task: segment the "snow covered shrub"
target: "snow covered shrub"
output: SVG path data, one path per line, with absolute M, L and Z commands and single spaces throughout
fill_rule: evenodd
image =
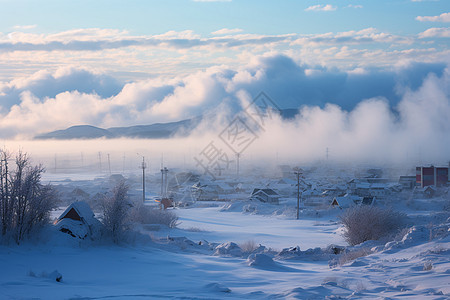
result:
M 102 204 L 103 212 L 103 223 L 105 227 L 106 232 L 112 236 L 114 243 L 118 243 L 122 240 L 124 233 L 128 228 L 128 216 L 131 204 L 128 200 L 127 194 L 130 187 L 123 181 L 115 185 L 111 195 L 105 198 Z
M 11 237 L 18 244 L 28 235 L 33 231 L 39 230 L 42 225 L 48 223 L 50 211 L 57 206 L 58 198 L 55 190 L 51 185 L 41 185 L 41 176 L 45 169 L 40 165 L 36 166 L 32 166 L 29 158 L 26 154 L 19 152 L 15 158 L 15 165 L 10 166 L 8 162 L 12 156 L 5 151 L 0 150 L 0 220 L 1 236 L 2 240 L 7 240 Z
M 130 216 L 130 220 L 137 223 L 146 224 L 156 224 L 165 225 L 171 228 L 173 228 L 177 226 L 178 217 L 173 211 L 169 210 L 163 210 L 155 208 L 148 207 L 141 204 L 133 208 Z
M 356 245 L 369 240 L 376 240 L 389 235 L 402 227 L 405 215 L 401 213 L 392 211 L 391 209 L 386 209 L 378 207 L 364 205 L 348 209 L 339 217 L 344 227 L 344 232 L 343 236 L 350 245 Z
M 238 245 L 240 246 L 240 247 L 244 253 L 251 253 L 257 249 L 258 247 L 258 246 L 254 240 L 248 240 Z
M 432 262 L 430 261 L 426 261 L 425 263 L 424 261 L 423 270 L 424 271 L 428 271 L 432 270 L 433 266 Z

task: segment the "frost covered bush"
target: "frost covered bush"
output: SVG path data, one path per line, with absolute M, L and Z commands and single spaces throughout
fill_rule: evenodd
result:
M 424 261 L 423 270 L 424 271 L 429 271 L 433 269 L 433 265 L 431 261 L 426 261 L 425 263 Z
M 364 205 L 351 208 L 341 215 L 340 219 L 344 227 L 344 237 L 350 245 L 356 245 L 369 240 L 377 240 L 393 233 L 402 227 L 405 215 L 401 213 L 392 211 L 391 209 L 386 209 L 378 207 Z
M 124 236 L 124 232 L 128 229 L 128 216 L 131 206 L 127 194 L 130 187 L 123 181 L 115 186 L 111 194 L 104 199 L 102 204 L 103 212 L 103 224 L 107 233 L 109 234 L 115 243 L 119 243 Z
M 0 150 L 0 223 L 1 233 L 0 237 L 3 241 L 13 239 L 18 244 L 28 235 L 33 231 L 40 229 L 42 225 L 48 223 L 50 211 L 57 206 L 58 198 L 56 191 L 51 185 L 41 185 L 41 176 L 45 169 L 40 165 L 36 166 L 32 166 L 29 158 L 26 154 L 19 152 L 15 158 L 15 164 L 10 164 L 11 155 L 5 151 Z
M 257 249 L 258 247 L 257 243 L 253 240 L 248 240 L 244 242 L 243 242 L 239 245 L 243 252 L 246 253 L 251 253 Z
M 135 206 L 132 210 L 130 216 L 130 220 L 133 222 L 143 224 L 156 224 L 165 225 L 172 228 L 177 226 L 178 217 L 173 211 L 169 210 L 163 210 L 155 208 L 148 207 L 141 204 L 142 205 Z

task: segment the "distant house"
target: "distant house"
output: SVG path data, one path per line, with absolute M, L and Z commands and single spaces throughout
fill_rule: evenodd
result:
M 342 186 L 331 186 L 333 187 L 329 187 L 325 188 L 321 195 L 324 197 L 334 197 L 341 196 L 345 195 L 346 191 L 347 188 Z
M 60 216 L 55 222 L 55 226 L 57 226 L 58 230 L 65 233 L 77 238 L 84 239 L 87 237 L 93 238 L 98 235 L 101 227 L 101 224 L 99 220 L 95 218 L 95 216 L 90 207 L 86 202 L 80 201 L 71 204 Z
M 278 203 L 279 201 L 280 195 L 272 189 L 261 189 L 255 188 L 252 193 L 250 197 L 250 199 L 268 203 Z
M 213 184 L 206 184 L 202 185 L 199 181 L 191 187 L 191 192 L 192 198 L 196 201 L 215 201 L 219 200 L 219 195 L 218 186 Z
M 282 178 L 277 181 L 277 185 L 278 184 L 284 185 L 282 184 L 293 186 L 297 184 L 297 181 L 289 178 Z
M 314 189 L 310 189 L 312 190 L 305 190 L 301 192 L 301 199 L 305 206 L 318 206 L 323 205 L 327 198 L 323 196 L 323 192 L 320 190 Z M 297 190 L 295 190 L 294 199 L 297 195 Z
M 437 192 L 436 188 L 433 186 L 427 186 L 422 188 L 418 188 L 415 190 L 415 194 L 416 193 L 423 196 L 428 197 L 426 198 L 431 198 L 435 196 Z
M 345 194 L 347 195 L 340 197 L 336 197 L 332 199 L 331 206 L 333 207 L 337 207 L 342 209 L 345 208 L 349 208 L 355 206 L 362 201 L 363 198 L 357 196 Z
M 85 201 L 89 199 L 90 195 L 86 192 L 80 188 L 77 187 L 69 193 L 70 199 L 72 202 Z
M 375 197 L 371 196 L 367 197 L 363 197 L 363 198 L 360 203 L 360 205 L 374 205 L 375 201 Z
M 164 210 L 165 209 L 166 209 L 170 207 L 174 207 L 173 202 L 173 200 L 169 198 L 164 198 L 161 200 L 161 204 Z
M 357 183 L 354 190 L 353 191 L 355 195 L 362 197 L 369 196 L 371 195 L 370 190 L 371 190 L 371 186 L 369 183 L 365 182 L 359 182 L 361 183 Z
M 400 176 L 399 181 L 399 183 L 403 188 L 408 189 L 413 189 L 416 184 L 416 176 Z
M 390 191 L 387 185 L 385 184 L 377 183 L 371 184 L 368 197 L 369 196 L 376 197 L 379 199 L 381 199 L 387 197 L 390 193 Z
M 380 199 L 386 198 L 391 192 L 391 191 L 396 189 L 389 188 L 389 184 L 386 183 L 386 179 L 372 178 L 368 179 L 364 178 L 362 179 L 354 179 L 348 182 L 348 188 L 351 192 L 351 193 L 360 197 L 376 197 Z

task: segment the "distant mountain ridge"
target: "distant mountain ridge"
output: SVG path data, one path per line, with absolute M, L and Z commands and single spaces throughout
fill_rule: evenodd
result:
M 114 127 L 105 129 L 89 125 L 76 125 L 63 130 L 59 130 L 46 133 L 37 136 L 34 138 L 40 140 L 49 139 L 56 139 L 60 140 L 69 139 L 75 139 L 120 138 L 124 137 L 131 138 L 140 138 L 149 139 L 168 138 L 172 137 L 176 134 L 185 135 L 189 133 L 198 125 L 202 118 L 194 118 L 176 122 L 162 123 L 157 123 L 149 125 L 140 125 L 125 127 Z
M 51 139 L 61 140 L 80 139 L 90 139 L 105 138 L 109 139 L 116 138 L 130 138 L 157 139 L 170 138 L 176 135 L 181 136 L 186 136 L 190 134 L 194 128 L 198 126 L 205 117 L 197 117 L 176 122 L 160 123 L 156 123 L 149 125 L 138 125 L 126 127 L 112 127 L 106 129 L 90 125 L 80 125 L 72 126 L 66 129 L 54 131 L 38 135 L 34 139 L 40 140 Z M 286 109 L 279 111 L 283 119 L 292 119 L 299 113 L 298 109 Z

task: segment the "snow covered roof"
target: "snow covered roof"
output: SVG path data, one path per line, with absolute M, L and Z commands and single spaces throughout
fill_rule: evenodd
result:
M 349 207 L 354 205 L 357 203 L 354 201 L 360 200 L 360 197 L 356 197 L 351 195 L 345 195 L 347 196 L 339 197 L 335 197 L 332 202 L 332 205 L 336 205 L 336 202 L 339 207 Z
M 302 196 L 318 196 L 323 195 L 323 192 L 319 191 L 315 189 L 310 189 L 312 190 L 307 190 L 302 192 Z
M 279 196 L 279 194 L 272 189 L 261 189 L 255 188 L 252 193 L 252 195 L 257 195 L 255 194 L 263 193 L 269 196 Z
M 63 219 L 67 218 L 79 221 L 88 225 L 93 225 L 99 222 L 96 218 L 94 214 L 90 207 L 86 202 L 82 201 L 78 201 L 71 204 L 61 215 L 58 219 L 59 222 Z
M 383 183 L 375 183 L 371 184 L 370 188 L 373 189 L 384 189 L 388 188 L 388 185 Z
M 362 183 L 357 183 L 356 186 L 357 189 L 370 189 L 371 185 L 369 183 L 361 182 Z
M 289 178 L 281 178 L 277 183 L 279 184 L 283 184 L 296 185 L 297 183 L 296 181 Z
M 60 231 L 69 234 L 74 237 L 77 237 L 83 239 L 89 234 L 89 230 L 88 226 L 85 225 L 78 221 L 71 219 L 67 218 L 63 218 L 65 219 L 60 220 L 57 225 Z

